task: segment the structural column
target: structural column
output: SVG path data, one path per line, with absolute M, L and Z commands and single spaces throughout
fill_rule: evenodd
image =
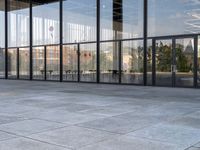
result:
M 95 64 L 97 64 L 96 68 L 97 72 L 96 70 L 97 76 L 97 83 L 101 82 L 100 81 L 100 7 L 101 3 L 100 5 L 100 0 L 96 0 L 97 10 L 97 18 L 96 22 L 97 26 L 97 34 L 96 32 L 97 38 L 96 36 L 97 40 L 96 38 L 97 44 L 96 43 L 97 49 L 97 63 Z
M 8 79 L 8 2 L 9 1 L 5 0 L 5 79 Z
M 32 41 L 33 43 L 32 37 L 33 39 L 33 36 L 32 32 L 33 34 L 32 29 L 33 31 L 32 25 L 33 21 L 32 20 L 32 0 L 29 0 L 30 6 L 29 10 L 30 8 L 29 16 L 30 14 L 30 30 L 29 28 L 30 32 L 30 66 L 29 64 L 30 68 L 30 80 L 34 79 L 33 78 L 33 59 L 32 58 L 33 54 L 31 53 L 33 53 L 32 50 L 32 44 L 33 46 Z
M 147 40 L 148 28 L 147 30 L 148 26 L 148 0 L 144 0 L 144 30 L 143 28 L 144 36 L 143 34 L 144 38 L 144 64 L 143 69 L 144 67 L 143 72 L 144 70 L 143 75 L 144 73 L 143 79 L 144 85 L 147 85 Z
M 59 7 L 60 15 L 60 82 L 64 81 L 63 80 L 63 0 L 60 0 L 60 9 Z

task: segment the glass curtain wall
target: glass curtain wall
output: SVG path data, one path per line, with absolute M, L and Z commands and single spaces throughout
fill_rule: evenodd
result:
M 96 8 L 97 10 L 96 4 L 96 0 L 69 0 L 65 1 L 65 0 L 63 2 L 63 43 L 72 43 L 81 42 L 96 41 Z
M 54 80 L 59 80 L 60 75 L 59 77 L 60 52 L 60 48 L 57 44 L 61 43 L 60 42 L 60 26 L 59 7 L 60 5 L 59 0 L 49 1 L 44 1 L 32 0 L 33 4 L 32 10 L 33 12 L 33 47 L 34 45 L 33 52 L 33 78 L 41 80 L 41 79 Z M 44 68 L 45 64 L 45 56 L 46 58 L 46 68 Z M 45 49 L 46 51 L 46 57 L 45 54 Z
M 101 40 L 108 40 L 123 39 L 134 38 L 143 37 L 143 0 L 101 0 L 100 8 L 101 8 L 100 16 L 101 24 L 100 22 L 101 30 L 100 32 L 101 36 Z
M 101 43 L 100 56 L 100 82 L 113 83 L 118 83 L 119 81 L 119 42 L 103 42 L 105 43 Z
M 0 49 L 0 78 L 5 78 L 5 49 L 1 48 Z
M 121 68 L 122 74 L 122 83 L 143 84 L 143 52 L 144 54 L 143 47 L 143 40 L 139 41 L 135 40 L 136 41 L 126 41 L 122 42 L 122 58 L 121 56 L 122 62 Z
M 198 59 L 197 58 L 198 62 L 198 66 L 197 71 L 198 75 L 197 80 L 198 87 L 200 87 L 200 36 L 198 36 L 198 51 L 197 55 Z
M 184 34 L 191 34 L 200 33 L 200 16 L 199 18 L 200 10 L 200 1 L 194 0 L 172 0 L 174 1 L 168 0 L 148 0 L 148 36 L 152 37 L 153 36 L 177 35 Z
M 59 80 L 60 78 L 60 47 L 58 46 L 47 46 L 46 49 L 46 79 L 49 80 Z
M 30 62 L 30 52 L 29 48 L 19 48 L 19 78 L 22 79 L 29 79 L 30 75 L 30 69 L 29 71 L 30 66 L 29 68 Z
M 29 46 L 29 39 L 30 35 L 29 20 L 29 0 L 25 0 L 21 1 L 17 0 L 7 0 L 8 4 L 8 47 L 16 47 Z
M 32 58 L 33 62 L 33 79 L 40 80 L 44 80 L 45 78 L 44 79 L 45 75 L 45 59 L 44 61 L 45 57 L 44 58 L 45 53 L 44 51 L 45 47 L 43 46 L 39 47 L 33 47 L 32 51 L 33 55 L 32 57 L 34 58 Z
M 59 28 L 60 24 L 59 19 L 59 0 L 49 1 L 44 1 L 32 0 L 33 5 L 32 9 L 33 17 L 33 44 L 34 46 L 38 45 L 42 45 L 59 44 L 60 34 L 59 33 Z
M 152 69 L 153 63 L 153 53 L 152 40 L 148 40 L 147 43 L 147 85 L 152 85 L 152 77 L 153 67 Z
M 80 57 L 79 55 L 80 59 L 80 81 L 87 82 L 96 82 L 96 59 L 97 61 L 96 56 L 96 43 L 90 43 L 88 44 L 81 44 L 80 47 Z
M 0 1 L 0 21 L 1 19 L 0 26 L 0 78 L 4 78 L 5 76 L 5 48 L 4 50 L 5 46 L 5 1 Z
M 18 61 L 18 57 L 17 53 L 18 49 L 16 48 L 11 48 L 13 49 L 8 49 L 8 66 L 7 64 L 8 68 L 8 78 L 12 79 L 16 79 L 18 76 L 18 70 L 17 72 L 18 68 L 17 70 Z
M 78 48 L 77 44 L 75 45 L 64 45 L 63 48 L 63 80 L 66 81 L 78 81 Z

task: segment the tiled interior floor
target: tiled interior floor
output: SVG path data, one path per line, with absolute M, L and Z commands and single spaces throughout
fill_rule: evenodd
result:
M 0 150 L 200 150 L 200 89 L 168 88 L 135 86 L 113 85 L 69 83 L 46 82 L 28 81 L 0 80 Z

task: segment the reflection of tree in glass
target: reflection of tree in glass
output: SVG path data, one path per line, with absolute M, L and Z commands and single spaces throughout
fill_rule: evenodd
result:
M 157 50 L 156 57 L 156 62 L 157 66 L 156 66 L 157 71 L 165 72 L 169 72 L 171 71 L 172 57 L 172 46 L 170 45 L 164 45 L 161 41 L 160 43 L 156 45 L 156 52 Z
M 156 57 L 156 61 L 157 67 L 156 65 L 158 71 L 166 72 L 170 72 L 171 71 L 172 57 L 172 45 L 163 44 L 161 41 L 160 43 L 156 45 L 156 52 L 157 50 Z M 178 71 L 181 72 L 187 72 L 192 71 L 193 65 L 193 54 L 192 52 L 188 53 L 186 53 L 183 45 L 181 44 L 176 44 L 176 66 Z
M 193 60 L 193 52 L 187 53 L 182 50 L 184 50 L 184 46 L 180 44 L 177 44 L 176 49 L 176 62 L 177 68 L 179 72 L 187 72 L 192 71 L 193 65 L 192 66 L 193 62 L 192 62 Z

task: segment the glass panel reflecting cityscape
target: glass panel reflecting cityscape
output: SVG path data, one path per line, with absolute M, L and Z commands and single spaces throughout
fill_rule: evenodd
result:
M 80 59 L 80 81 L 89 82 L 96 82 L 96 59 L 97 61 L 96 56 L 96 43 L 90 43 L 88 44 L 81 44 L 80 47 L 80 57 L 79 55 Z
M 198 63 L 197 70 L 197 83 L 199 87 L 200 85 L 200 36 L 198 36 L 198 46 L 197 59 Z
M 59 24 L 60 26 L 59 17 L 59 0 L 55 0 L 52 2 L 50 1 L 44 2 L 36 0 L 32 0 L 33 6 L 32 10 L 33 16 L 33 45 L 39 45 L 54 44 L 58 44 L 59 42 Z
M 193 34 L 198 33 L 200 32 L 199 27 L 200 29 L 200 16 L 199 18 L 200 12 L 200 1 L 196 0 L 148 0 L 148 23 L 149 21 L 148 28 L 148 36 L 152 37 L 153 36 L 173 35 L 186 34 Z
M 18 58 L 17 53 L 18 50 L 16 48 L 14 49 L 8 49 L 8 78 L 13 79 L 13 78 L 17 78 L 17 71 L 18 60 L 17 56 Z
M 63 48 L 63 80 L 66 81 L 78 81 L 78 46 L 76 45 L 64 45 Z
M 46 79 L 49 80 L 59 80 L 60 78 L 60 47 L 58 46 L 47 46 L 46 49 Z
M 0 49 L 0 78 L 4 78 L 5 76 L 5 49 L 1 48 Z
M 176 0 L 172 1 L 166 0 L 98 0 L 43 0 L 4 0 L 0 2 L 0 78 L 40 80 L 48 80 L 78 82 L 87 82 L 110 83 L 128 84 L 156 86 L 189 87 L 200 86 L 200 1 L 196 0 Z
M 45 59 L 44 54 L 45 56 L 44 47 L 33 47 L 32 51 L 33 57 L 32 55 L 33 59 L 32 57 L 33 67 L 33 79 L 40 80 L 44 80 L 45 78 Z
M 63 2 L 63 42 L 66 43 L 86 42 L 87 41 L 95 41 L 96 39 L 96 0 L 69 0 L 65 1 L 65 0 Z
M 1 19 L 0 24 L 0 49 L 3 48 L 5 48 L 5 1 L 0 1 L 0 21 Z
M 122 69 L 122 83 L 143 84 L 143 55 L 144 57 L 143 41 L 138 41 L 134 40 L 136 41 L 126 41 L 122 43 L 122 63 L 121 67 L 122 65 L 121 71 Z
M 27 46 L 29 45 L 29 41 L 30 35 L 29 37 L 30 32 L 29 23 L 29 0 L 22 0 L 24 1 L 16 0 L 7 0 L 8 4 L 8 47 L 12 47 Z
M 100 32 L 101 36 L 101 40 L 125 39 L 132 38 L 143 37 L 143 1 L 141 0 L 101 0 L 100 11 L 101 9 L 101 30 Z
M 193 38 L 186 38 L 184 39 L 177 39 L 176 42 L 176 50 L 175 54 L 176 60 L 176 69 L 176 86 L 187 86 L 192 87 L 194 84 L 194 42 Z
M 29 71 L 30 66 L 29 68 L 30 64 L 30 55 L 29 51 L 30 52 L 29 48 L 19 48 L 19 78 L 22 79 L 29 79 L 30 75 L 30 69 Z
M 155 55 L 156 67 L 155 65 L 156 71 L 156 85 L 163 86 L 172 86 L 172 66 L 173 64 L 172 59 L 173 61 L 172 55 L 173 57 L 172 48 L 172 40 L 160 40 L 156 41 L 156 51 Z
M 119 43 L 117 42 L 104 42 L 106 43 L 101 43 L 100 50 L 100 82 L 114 83 L 118 83 L 119 81 Z
M 153 47 L 152 40 L 148 40 L 147 43 L 147 60 L 146 58 L 147 62 L 147 85 L 152 85 L 152 74 L 153 70 L 152 65 L 153 67 L 153 49 L 152 45 Z

